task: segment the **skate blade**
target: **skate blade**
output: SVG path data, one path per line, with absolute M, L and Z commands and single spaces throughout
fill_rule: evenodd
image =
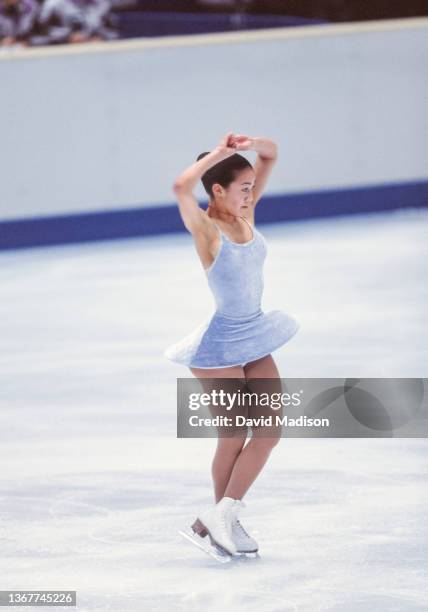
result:
M 228 563 L 232 560 L 232 556 L 228 553 L 219 548 L 212 544 L 205 544 L 200 537 L 192 533 L 187 532 L 179 529 L 178 533 L 194 545 L 216 560 L 221 563 Z
M 245 561 L 245 560 L 260 559 L 261 559 L 260 555 L 259 553 L 255 551 L 256 552 L 239 552 L 238 555 L 239 555 L 238 558 Z
M 258 550 L 238 550 L 237 554 L 241 556 L 242 557 L 248 557 L 251 559 L 254 557 L 260 557 L 259 552 Z

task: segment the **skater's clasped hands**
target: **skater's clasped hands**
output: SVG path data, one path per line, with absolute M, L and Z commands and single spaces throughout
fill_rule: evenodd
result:
M 223 154 L 226 158 L 234 154 L 238 151 L 253 150 L 254 146 L 254 138 L 244 135 L 240 134 L 228 133 L 221 141 L 219 147 L 218 145 L 217 150 Z

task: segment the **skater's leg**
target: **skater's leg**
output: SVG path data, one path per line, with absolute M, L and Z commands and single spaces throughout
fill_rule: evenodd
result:
M 261 471 L 267 461 L 271 452 L 275 445 L 279 442 L 280 438 L 252 438 L 243 449 L 240 453 L 235 462 L 226 488 L 223 494 L 225 496 L 241 500 Z
M 246 441 L 246 433 L 245 436 L 234 438 L 218 438 L 216 452 L 212 464 L 212 475 L 214 486 L 215 499 L 216 503 L 222 499 L 225 495 L 225 491 L 231 476 L 234 465 Z
M 245 377 L 247 380 L 256 379 L 280 379 L 280 374 L 272 355 L 268 355 L 260 359 L 247 363 L 243 368 Z
M 279 443 L 281 436 L 281 427 L 275 426 L 269 427 L 261 427 L 253 430 L 253 436 L 237 457 L 232 470 L 224 495 L 237 499 L 242 499 L 265 465 L 273 448 Z M 279 372 L 273 359 L 270 355 L 261 359 L 246 365 L 244 369 L 247 381 L 247 387 L 250 392 L 259 393 L 273 393 L 282 392 Z M 282 415 L 282 410 L 272 411 L 268 410 L 273 415 Z M 264 413 L 267 417 L 266 410 Z
M 230 478 L 234 464 L 245 443 L 247 435 L 247 428 L 245 427 L 236 429 L 234 437 L 230 436 L 230 432 L 218 428 L 218 439 L 216 451 L 213 459 L 211 471 L 214 487 L 215 503 L 219 502 L 224 496 L 226 487 Z M 231 392 L 241 389 L 245 386 L 245 376 L 243 368 L 239 366 L 229 368 L 205 369 L 191 368 L 192 373 L 201 381 L 205 392 L 210 392 L 215 386 L 215 382 L 211 379 L 231 379 L 230 384 L 234 388 L 226 389 Z M 216 417 L 219 413 L 223 416 L 231 416 L 225 411 L 220 413 L 218 408 L 210 407 L 211 414 Z M 219 381 L 219 386 L 224 390 L 228 385 L 223 381 Z

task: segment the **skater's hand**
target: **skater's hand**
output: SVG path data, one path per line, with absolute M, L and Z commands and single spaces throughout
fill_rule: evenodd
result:
M 236 145 L 234 141 L 234 136 L 231 132 L 224 136 L 220 143 L 215 150 L 225 159 L 236 153 Z
M 233 142 L 236 148 L 236 150 L 253 150 L 254 148 L 254 139 L 251 137 L 246 135 L 238 134 L 233 134 L 232 136 Z

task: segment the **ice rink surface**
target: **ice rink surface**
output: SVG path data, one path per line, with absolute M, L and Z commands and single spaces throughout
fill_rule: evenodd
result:
M 283 439 L 244 500 L 243 523 L 259 540 L 261 558 L 220 565 L 182 540 L 176 531 L 192 522 L 197 512 L 213 502 L 209 468 L 216 440 L 176 440 L 176 378 L 190 376 L 186 368 L 164 360 L 162 350 L 190 332 L 214 310 L 214 304 L 189 234 L 144 238 L 0 253 L 0 321 L 2 346 L 0 376 L 1 494 L 0 503 L 1 589 L 77 590 L 78 611 L 145 611 L 382 612 L 424 611 L 428 610 L 427 441 L 423 439 Z M 428 358 L 427 306 L 428 210 L 404 210 L 387 213 L 260 226 L 270 246 L 265 268 L 264 310 L 281 309 L 293 314 L 301 323 L 299 334 L 273 355 L 282 377 L 427 377 Z

